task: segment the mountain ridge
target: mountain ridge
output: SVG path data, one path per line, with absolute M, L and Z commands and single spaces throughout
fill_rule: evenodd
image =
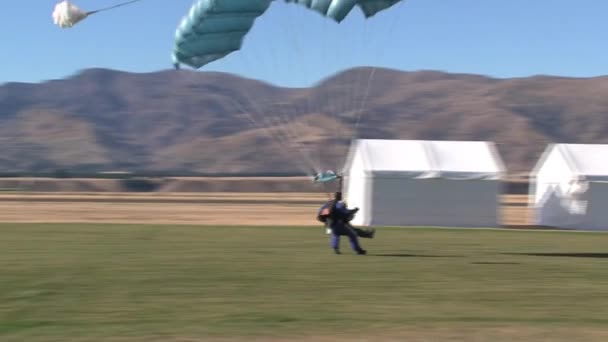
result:
M 3 141 L 0 169 L 6 172 L 47 172 L 60 169 L 93 172 L 120 170 L 130 171 L 195 172 L 208 174 L 303 173 L 315 168 L 336 168 L 344 159 L 350 138 L 418 139 L 431 140 L 485 140 L 495 142 L 509 172 L 526 172 L 531 169 L 548 143 L 608 143 L 608 76 L 583 78 L 543 75 L 514 78 L 496 78 L 480 75 L 429 70 L 411 71 L 367 67 L 346 70 L 326 78 L 307 88 L 287 88 L 226 73 L 164 70 L 147 73 L 138 73 L 99 68 L 84 69 L 66 78 L 35 83 L 8 82 L 0 86 L 0 137 Z

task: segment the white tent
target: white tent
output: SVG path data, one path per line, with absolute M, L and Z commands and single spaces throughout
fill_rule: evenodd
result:
M 493 144 L 489 142 L 465 141 L 375 140 L 355 140 L 351 146 L 344 170 L 345 178 L 345 197 L 350 207 L 359 207 L 360 211 L 352 222 L 356 225 L 474 227 L 496 227 L 499 221 L 499 197 L 501 193 L 501 180 L 504 173 L 504 166 Z
M 534 223 L 538 225 L 562 228 L 588 230 L 608 230 L 608 211 L 605 204 L 608 203 L 608 145 L 590 144 L 553 144 L 548 146 L 531 174 L 530 199 L 533 212 Z

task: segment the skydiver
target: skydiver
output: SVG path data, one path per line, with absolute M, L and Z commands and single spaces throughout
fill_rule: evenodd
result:
M 360 208 L 348 209 L 344 202 L 342 202 L 342 192 L 336 192 L 333 200 L 327 202 L 319 209 L 318 216 L 320 220 L 324 218 L 326 225 L 331 233 L 331 246 L 336 254 L 341 254 L 339 247 L 340 236 L 348 236 L 352 248 L 357 254 L 362 255 L 366 254 L 366 251 L 360 246 L 357 235 L 362 234 L 364 237 L 373 238 L 374 231 L 368 232 L 359 229 L 360 233 L 353 227 L 351 226 L 349 222 L 358 211 Z
M 366 230 L 352 226 L 351 221 L 354 217 L 355 212 L 352 212 L 352 214 L 348 216 L 344 223 L 354 230 L 358 237 L 365 238 L 374 238 L 375 234 L 375 229 L 366 229 Z M 330 208 L 332 204 L 333 200 L 330 200 L 324 204 L 318 211 L 317 216 L 317 220 L 323 223 L 327 223 L 327 216 L 328 218 Z M 338 205 L 341 206 L 347 206 L 346 203 L 341 201 Z M 325 225 L 329 235 L 331 231 L 327 224 Z
M 372 239 L 375 235 L 375 229 L 366 229 L 366 230 L 352 226 L 351 221 L 354 217 L 355 212 L 351 210 L 352 214 L 348 216 L 345 222 L 346 225 L 353 230 L 354 230 L 358 237 L 364 238 L 368 238 Z M 327 219 L 331 205 L 334 200 L 330 200 L 325 203 L 318 211 L 317 216 L 317 220 L 321 222 L 327 223 Z M 338 205 L 343 207 L 347 206 L 345 202 L 341 201 Z M 326 228 L 328 232 L 328 234 L 331 233 L 331 229 L 326 224 Z

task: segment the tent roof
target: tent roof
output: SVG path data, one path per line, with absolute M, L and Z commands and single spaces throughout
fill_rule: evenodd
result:
M 351 148 L 351 159 L 356 153 L 362 157 L 364 170 L 370 172 L 409 173 L 413 172 L 431 174 L 437 177 L 444 176 L 467 177 L 494 177 L 501 176 L 504 172 L 504 166 L 496 151 L 493 143 L 480 141 L 434 141 L 412 140 L 389 140 L 361 139 L 355 141 Z
M 608 148 L 608 144 L 551 144 L 548 147 L 533 172 L 534 174 L 538 172 L 540 168 L 551 153 L 560 153 L 567 162 L 572 172 L 577 175 L 589 177 L 597 177 L 601 178 L 608 177 Z

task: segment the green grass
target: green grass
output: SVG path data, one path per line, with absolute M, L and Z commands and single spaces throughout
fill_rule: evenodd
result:
M 355 256 L 343 240 L 343 255 L 332 255 L 322 228 L 292 227 L 253 228 L 243 227 L 192 227 L 178 226 L 1 224 L 0 232 L 0 341 L 207 341 L 211 338 L 245 339 L 297 338 L 304 339 L 366 337 L 373 342 L 405 335 L 402 340 L 471 340 L 465 336 L 481 336 L 479 340 L 509 341 L 513 335 L 519 340 L 540 340 L 551 335 L 550 340 L 606 340 L 608 331 L 608 235 L 599 233 L 479 230 L 417 229 L 380 228 L 375 240 L 361 240 L 370 255 Z

